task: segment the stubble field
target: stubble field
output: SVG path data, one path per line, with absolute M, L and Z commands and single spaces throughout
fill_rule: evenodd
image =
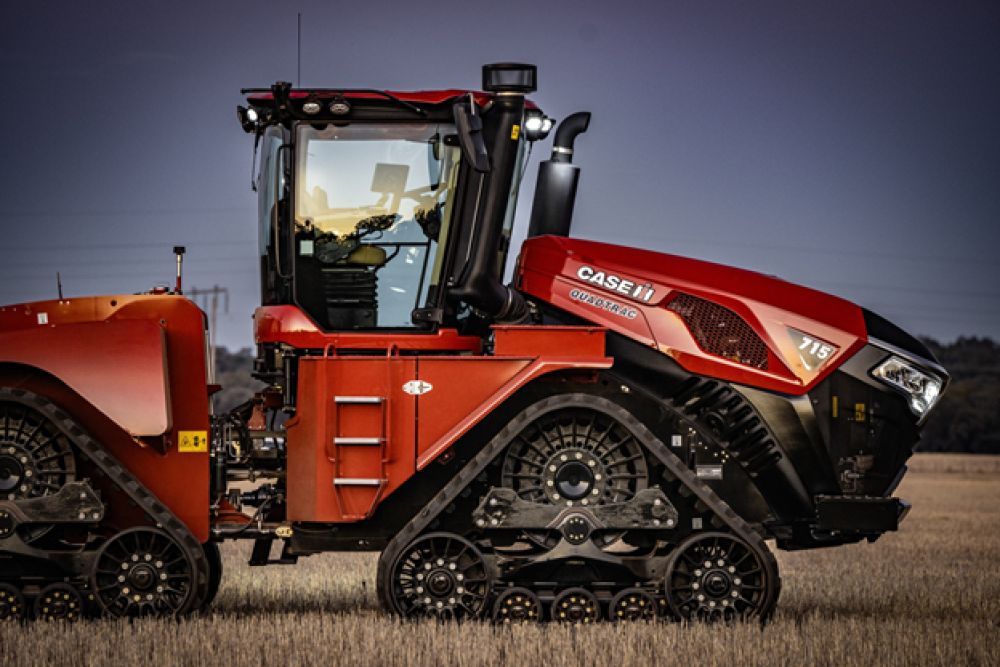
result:
M 671 623 L 566 627 L 551 625 L 498 628 L 487 624 L 439 625 L 432 622 L 402 623 L 386 617 L 379 609 L 374 595 L 375 554 L 324 555 L 305 559 L 293 567 L 249 568 L 245 562 L 248 545 L 225 546 L 226 576 L 211 614 L 187 621 L 87 622 L 71 625 L 37 623 L 24 626 L 0 626 L 0 664 L 26 667 L 60 665 L 349 665 L 426 664 L 438 667 L 489 665 L 576 667 L 595 665 L 827 665 L 869 667 L 875 664 L 1000 665 L 1000 458 L 925 454 L 916 456 L 899 493 L 915 506 L 899 532 L 888 534 L 876 543 L 799 553 L 778 552 L 784 586 L 775 620 L 763 629 L 757 624 L 686 627 Z

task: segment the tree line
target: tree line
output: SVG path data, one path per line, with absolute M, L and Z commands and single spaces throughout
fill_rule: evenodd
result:
M 946 346 L 925 337 L 925 342 L 951 376 L 951 382 L 940 401 L 929 417 L 918 450 L 925 451 L 985 453 L 1000 454 L 1000 345 L 989 338 L 963 337 Z
M 949 344 L 941 344 L 925 337 L 924 341 L 951 375 L 951 384 L 928 419 L 918 449 L 922 451 L 961 452 L 1000 454 L 1000 345 L 989 338 L 963 337 Z M 216 356 L 216 381 L 224 387 L 215 397 L 216 414 L 220 414 L 247 400 L 264 386 L 251 378 L 253 355 L 249 347 L 234 351 L 219 346 Z

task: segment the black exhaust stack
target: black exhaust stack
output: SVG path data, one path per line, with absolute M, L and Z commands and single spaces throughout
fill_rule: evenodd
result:
M 551 159 L 540 163 L 527 238 L 544 235 L 568 236 L 570 231 L 573 211 L 580 172 L 580 168 L 572 163 L 573 147 L 577 136 L 587 130 L 592 115 L 588 112 L 577 112 L 564 119 L 560 124 L 555 136 Z

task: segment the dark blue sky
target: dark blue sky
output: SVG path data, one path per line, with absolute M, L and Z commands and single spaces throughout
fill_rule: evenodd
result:
M 557 119 L 582 108 L 594 112 L 591 130 L 578 141 L 577 162 L 584 168 L 573 233 L 579 236 L 699 257 L 770 273 L 852 299 L 914 331 L 947 340 L 962 334 L 1000 336 L 1000 6 L 995 2 L 717 2 L 329 3 L 38 2 L 0 7 L 0 102 L 6 119 L 0 173 L 0 303 L 53 297 L 56 270 L 61 270 L 67 295 L 139 291 L 171 279 L 171 245 L 187 244 L 186 283 L 197 287 L 226 286 L 232 294 L 229 314 L 221 320 L 220 341 L 233 347 L 251 343 L 250 314 L 257 298 L 255 200 L 249 189 L 251 142 L 234 121 L 239 87 L 295 78 L 295 11 L 303 11 L 302 84 L 390 89 L 477 87 L 483 62 L 519 60 L 538 63 L 540 90 L 532 98 Z M 523 230 L 535 173 L 531 166 L 519 216 Z M 549 153 L 547 141 L 536 149 L 533 162 Z

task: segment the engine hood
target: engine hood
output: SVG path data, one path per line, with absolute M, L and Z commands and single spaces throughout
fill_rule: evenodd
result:
M 515 277 L 516 286 L 527 294 L 585 320 L 602 325 L 663 351 L 689 371 L 756 387 L 799 395 L 809 390 L 868 342 L 864 309 L 844 299 L 760 273 L 674 255 L 573 238 L 542 236 L 525 241 Z

